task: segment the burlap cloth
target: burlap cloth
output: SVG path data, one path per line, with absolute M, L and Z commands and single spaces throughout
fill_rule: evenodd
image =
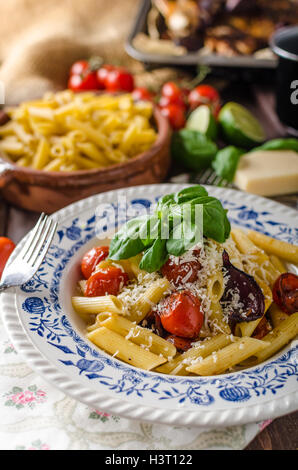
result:
M 95 55 L 101 56 L 107 62 L 128 66 L 137 76 L 137 84 L 147 85 L 153 88 L 173 76 L 177 72 L 167 69 L 156 70 L 153 74 L 145 73 L 142 65 L 129 57 L 125 52 L 124 45 L 135 17 L 139 4 L 137 0 L 1 0 L 0 29 L 0 81 L 4 82 L 6 90 L 6 104 L 15 104 L 27 99 L 41 97 L 45 91 L 50 90 L 62 89 L 66 87 L 69 69 L 72 63 L 77 60 Z

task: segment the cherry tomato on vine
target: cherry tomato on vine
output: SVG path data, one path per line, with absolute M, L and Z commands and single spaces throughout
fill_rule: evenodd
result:
M 167 97 L 172 101 L 174 102 L 176 99 L 181 98 L 183 99 L 183 92 L 175 82 L 168 82 L 164 84 L 161 91 L 161 95 L 165 97 Z
M 275 282 L 273 288 L 273 299 L 275 303 L 279 306 L 282 311 L 290 315 L 298 311 L 298 276 L 292 273 L 285 273 L 280 275 L 278 279 Z
M 89 62 L 86 60 L 82 60 L 75 62 L 72 66 L 70 70 L 70 76 L 73 75 L 81 75 L 87 71 L 88 69 L 89 71 Z
M 132 92 L 134 88 L 134 79 L 133 75 L 123 68 L 116 68 L 113 70 L 109 71 L 107 76 L 105 80 L 105 84 L 106 88 L 109 92 L 116 92 L 121 91 Z
M 188 100 L 191 110 L 196 108 L 201 105 L 206 105 L 210 106 L 213 112 L 217 111 L 218 113 L 218 108 L 220 104 L 220 96 L 217 90 L 213 87 L 209 85 L 200 85 L 195 88 L 189 93 Z
M 9 239 L 5 237 L 0 237 L 0 279 L 1 277 L 5 267 L 6 263 L 8 260 L 15 247 L 15 244 Z
M 184 127 L 186 123 L 186 120 L 185 111 L 183 107 L 175 104 L 168 104 L 170 105 L 161 108 L 161 113 L 166 117 L 167 117 L 171 126 L 174 130 L 178 130 Z
M 186 104 L 182 96 L 172 99 L 166 96 L 161 96 L 161 98 L 159 100 L 158 105 L 162 108 L 166 107 L 173 104 L 174 105 L 180 106 L 182 108 L 186 111 L 187 107 L 186 108 Z
M 81 269 L 82 273 L 85 278 L 85 279 L 89 279 L 96 267 L 99 263 L 107 258 L 109 253 L 109 247 L 107 246 L 99 246 L 93 248 L 85 254 L 81 262 Z
M 119 268 L 113 266 L 109 266 L 102 270 L 94 272 L 91 276 L 87 281 L 86 285 L 85 294 L 88 297 L 92 297 L 108 295 L 118 295 L 122 287 L 126 286 L 129 280 L 128 274 L 124 272 Z
M 98 69 L 97 74 L 97 78 L 98 86 L 100 89 L 104 89 L 106 88 L 107 78 L 110 72 L 116 69 L 116 67 L 112 65 L 108 64 L 105 64 Z
M 184 338 L 196 338 L 198 335 L 203 324 L 204 318 L 201 308 L 201 304 L 198 298 L 188 291 L 183 291 L 179 292 L 175 292 L 166 298 L 162 306 L 162 310 L 160 314 L 161 322 L 164 329 L 173 335 Z
M 142 87 L 137 87 L 139 88 L 135 88 L 132 93 L 132 97 L 134 101 L 153 101 L 154 97 L 152 93 L 147 89 Z
M 75 92 L 80 92 L 90 90 L 97 90 L 98 88 L 98 84 L 97 79 L 96 72 L 92 72 L 88 70 L 79 75 L 71 75 L 69 79 L 68 86 L 68 88 Z
M 177 287 L 182 286 L 186 283 L 194 283 L 198 278 L 198 274 L 201 269 L 201 263 L 197 260 L 190 261 L 184 262 L 179 262 L 179 258 L 176 262 L 170 258 L 164 265 L 161 269 L 161 274 L 165 277 Z

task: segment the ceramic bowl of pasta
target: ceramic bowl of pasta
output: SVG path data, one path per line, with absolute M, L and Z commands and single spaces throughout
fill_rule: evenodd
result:
M 28 210 L 51 213 L 80 199 L 102 192 L 126 186 L 161 182 L 167 174 L 170 163 L 169 147 L 170 143 L 170 129 L 167 119 L 149 102 L 142 101 L 134 102 L 130 93 L 119 95 L 87 93 L 74 93 L 69 90 L 55 94 L 49 92 L 43 99 L 22 103 L 19 107 L 6 109 L 6 118 L 2 116 L 0 123 L 0 190 L 7 201 Z
M 58 222 L 58 229 L 45 261 L 31 281 L 19 289 L 1 294 L 1 310 L 13 343 L 34 369 L 67 394 L 93 407 L 131 418 L 178 425 L 205 426 L 231 426 L 273 418 L 297 409 L 298 325 L 298 279 L 297 212 L 264 198 L 224 188 L 165 184 L 134 187 L 109 192 L 80 201 L 52 215 Z M 22 248 L 23 240 L 14 255 Z

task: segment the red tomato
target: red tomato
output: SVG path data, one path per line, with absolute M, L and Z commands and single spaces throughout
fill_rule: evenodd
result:
M 94 270 L 99 263 L 107 258 L 109 253 L 109 247 L 107 246 L 98 246 L 100 247 L 95 247 L 93 248 L 85 254 L 82 260 L 81 265 L 81 270 L 83 275 L 87 280 L 91 276 Z
M 169 335 L 165 337 L 165 339 L 173 344 L 179 352 L 184 352 L 191 348 L 191 345 L 193 341 L 193 339 L 182 338 L 174 335 Z
M 78 61 L 73 64 L 70 70 L 70 75 L 81 75 L 86 72 L 89 68 L 89 62 L 85 60 L 80 60 L 82 61 Z
M 106 64 L 99 68 L 99 69 L 97 72 L 97 79 L 98 85 L 100 89 L 104 89 L 106 88 L 107 78 L 110 72 L 116 69 L 116 67 L 112 65 Z
M 0 237 L 0 279 L 1 277 L 3 272 L 7 261 L 9 258 L 15 247 L 15 244 L 9 239 L 5 237 Z
M 166 107 L 172 104 L 175 105 L 179 106 L 185 110 L 186 110 L 186 105 L 184 100 L 182 96 L 172 99 L 169 97 L 165 96 L 161 96 L 160 101 L 159 99 L 158 105 L 162 108 Z
M 161 108 L 161 113 L 166 117 L 167 117 L 171 126 L 174 130 L 178 130 L 184 127 L 186 123 L 186 120 L 185 111 L 183 107 L 175 104 L 171 104 L 169 105 Z
M 177 287 L 182 286 L 186 283 L 191 283 L 195 282 L 198 278 L 198 274 L 201 269 L 201 263 L 197 260 L 190 261 L 184 262 L 180 262 L 178 257 L 176 264 L 173 259 L 170 258 L 161 269 L 162 275 L 165 277 Z
M 178 99 L 181 98 L 183 99 L 183 93 L 176 83 L 172 82 L 168 82 L 164 84 L 161 91 L 162 96 L 168 98 L 173 102 Z
M 141 326 L 145 327 L 150 329 L 157 334 L 162 337 L 164 337 L 164 330 L 162 326 L 159 314 L 154 310 L 151 310 L 147 315 L 141 324 Z
M 283 273 L 275 282 L 273 288 L 273 299 L 275 303 L 279 306 L 281 310 L 289 315 L 298 312 L 298 276 L 292 273 Z
M 203 104 L 211 107 L 212 111 L 217 110 L 218 112 L 218 107 L 220 103 L 220 98 L 219 94 L 215 88 L 211 86 L 207 85 L 199 85 L 190 92 L 188 99 L 190 107 L 192 110 Z
M 96 72 L 94 72 L 86 71 L 86 72 L 80 75 L 71 75 L 68 84 L 68 88 L 75 92 L 80 92 L 90 90 L 97 90 L 98 88 L 98 84 L 97 79 Z
M 175 292 L 165 299 L 162 311 L 160 315 L 162 325 L 166 331 L 176 336 L 184 338 L 195 338 L 198 336 L 204 320 L 204 316 L 201 310 L 201 304 L 198 298 L 188 291 L 182 291 L 180 292 Z
M 107 76 L 105 81 L 106 89 L 110 92 L 116 92 L 121 91 L 132 92 L 134 88 L 134 79 L 132 75 L 128 71 L 123 68 L 117 68 L 110 71 Z
M 92 297 L 108 295 L 118 295 L 122 287 L 128 284 L 129 278 L 128 274 L 124 272 L 119 268 L 113 266 L 109 266 L 103 270 L 95 272 L 88 280 L 86 285 L 85 294 L 88 297 Z
M 132 93 L 132 97 L 134 101 L 153 101 L 153 94 L 149 92 L 150 91 L 145 88 L 140 87 L 136 88 L 135 88 Z

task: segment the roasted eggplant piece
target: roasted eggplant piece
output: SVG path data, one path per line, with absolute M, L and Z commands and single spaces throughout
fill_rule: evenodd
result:
M 233 332 L 237 323 L 248 322 L 256 320 L 264 316 L 265 310 L 265 299 L 261 289 L 253 277 L 233 266 L 230 261 L 228 253 L 224 250 L 223 255 L 223 271 L 226 281 L 225 291 L 220 302 L 226 315 L 227 315 L 230 328 Z

